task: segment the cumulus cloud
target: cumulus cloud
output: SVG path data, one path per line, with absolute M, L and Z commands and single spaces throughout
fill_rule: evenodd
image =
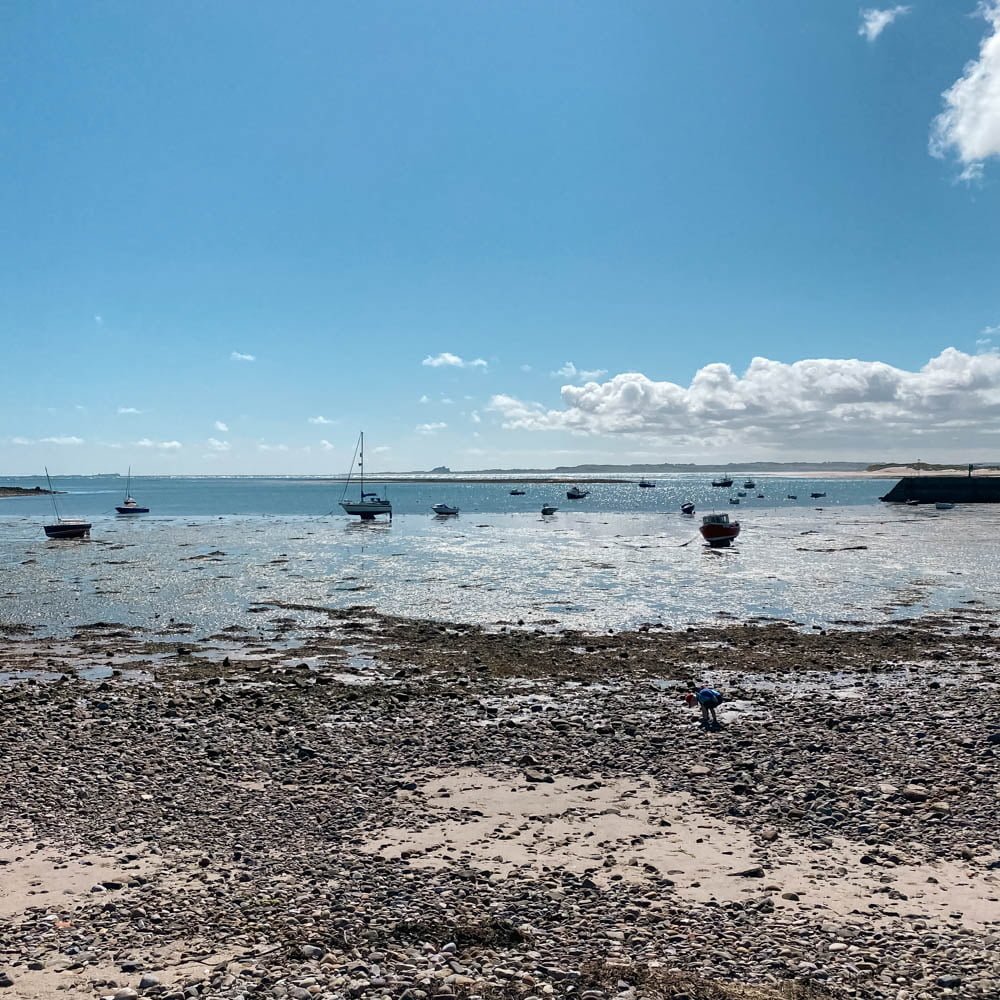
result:
M 379 446 L 374 448 L 372 452 L 374 454 L 383 454 L 387 453 L 391 450 L 390 446 Z
M 255 355 L 233 351 L 230 356 L 230 360 L 238 362 L 254 362 L 256 359 Z
M 307 419 L 309 423 L 315 425 L 331 425 L 336 422 L 321 415 L 318 415 Z
M 286 452 L 289 450 L 289 446 L 283 443 L 273 444 L 260 443 L 257 447 L 261 452 Z
M 606 370 L 599 369 L 589 370 L 584 370 L 578 369 L 572 361 L 567 361 L 562 367 L 550 373 L 552 377 L 563 378 L 573 381 L 585 382 L 592 381 L 601 378 L 608 373 Z
M 473 423 L 478 424 L 482 421 L 478 411 L 474 410 L 470 412 L 470 417 Z
M 33 446 L 39 444 L 46 444 L 62 446 L 79 446 L 85 443 L 84 439 L 75 436 L 67 435 L 58 435 L 45 437 L 38 439 L 32 439 L 21 436 L 16 436 L 9 439 L 11 444 L 19 446 Z
M 461 357 L 449 352 L 443 352 L 436 355 L 425 357 L 420 364 L 430 367 L 487 368 L 488 364 L 485 359 L 479 358 L 472 360 L 465 360 Z
M 141 414 L 142 411 L 136 408 L 132 407 L 118 407 L 117 411 L 118 415 L 136 415 Z
M 589 435 L 629 435 L 661 440 L 673 454 L 688 448 L 759 454 L 793 449 L 797 452 L 868 454 L 892 452 L 917 438 L 930 444 L 939 439 L 943 447 L 964 449 L 988 441 L 1000 416 L 1000 352 L 970 355 L 949 347 L 914 372 L 879 362 L 812 358 L 788 364 L 755 357 L 742 376 L 723 363 L 708 364 L 697 372 L 688 386 L 651 379 L 640 373 L 621 373 L 604 382 L 562 387 L 563 409 L 551 409 L 507 395 L 495 395 L 489 403 L 508 429 L 566 431 Z
M 416 432 L 421 434 L 428 435 L 434 434 L 441 430 L 446 429 L 448 425 L 444 422 L 432 422 L 418 425 L 415 429 Z
M 418 403 L 424 405 L 429 403 L 430 401 L 429 397 L 425 394 L 419 398 Z
M 869 42 L 874 42 L 884 30 L 900 17 L 910 12 L 911 7 L 903 5 L 898 5 L 891 8 L 879 9 L 864 9 L 860 10 L 861 24 L 857 33 L 865 38 Z
M 137 447 L 146 448 L 153 448 L 165 451 L 176 451 L 183 447 L 181 443 L 175 440 L 161 441 L 158 442 L 148 438 L 144 438 L 134 443 Z
M 962 76 L 943 94 L 945 109 L 933 121 L 929 146 L 932 155 L 943 158 L 952 153 L 962 168 L 960 178 L 970 182 L 982 176 L 984 161 L 1000 155 L 1000 0 L 991 0 L 980 4 L 978 11 L 988 24 L 988 30 L 980 45 L 979 58 L 967 63 Z
M 229 428 L 227 424 L 221 420 L 217 420 L 214 424 L 216 430 L 224 433 L 228 432 Z
M 227 441 L 214 438 L 209 438 L 207 442 L 209 448 L 217 452 L 222 452 L 230 450 L 230 443 Z
M 334 445 L 327 440 L 323 438 L 320 442 L 320 446 L 323 450 L 328 451 L 334 449 Z

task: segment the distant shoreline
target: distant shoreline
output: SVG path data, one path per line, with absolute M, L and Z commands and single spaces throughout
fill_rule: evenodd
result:
M 61 491 L 51 491 L 39 487 L 27 488 L 8 486 L 0 486 L 0 498 L 50 496 L 58 493 Z

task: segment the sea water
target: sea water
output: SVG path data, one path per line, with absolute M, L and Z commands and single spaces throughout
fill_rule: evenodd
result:
M 767 617 L 818 626 L 857 626 L 952 609 L 971 611 L 1000 608 L 1000 566 L 995 545 L 1000 509 L 986 504 L 947 511 L 878 504 L 885 481 L 755 478 L 766 498 L 727 503 L 734 491 L 713 489 L 704 476 L 660 477 L 657 489 L 641 489 L 633 483 L 593 484 L 585 501 L 567 501 L 566 486 L 526 482 L 527 496 L 510 497 L 514 483 L 398 483 L 388 486 L 395 513 L 393 522 L 360 523 L 335 507 L 344 485 L 320 480 L 262 479 L 133 479 L 132 492 L 153 513 L 130 518 L 113 515 L 123 484 L 113 479 L 68 479 L 55 482 L 61 514 L 93 520 L 90 541 L 46 541 L 41 527 L 52 515 L 48 497 L 0 500 L 0 624 L 24 624 L 55 635 L 82 623 L 107 620 L 170 633 L 171 623 L 185 622 L 206 635 L 233 624 L 258 629 L 268 601 L 336 608 L 362 604 L 390 614 L 497 625 L 521 622 L 543 628 L 616 629 L 650 621 L 678 625 Z M 708 550 L 696 532 L 701 519 L 683 517 L 677 507 L 688 498 L 702 511 L 719 509 L 742 521 L 743 533 L 731 549 Z M 436 519 L 428 508 L 439 501 L 460 506 L 459 517 Z M 539 515 L 543 502 L 561 508 L 552 518 Z M 821 500 L 809 500 L 809 492 L 827 492 Z

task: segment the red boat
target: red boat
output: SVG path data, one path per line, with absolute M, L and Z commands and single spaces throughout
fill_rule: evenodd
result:
M 700 531 L 707 544 L 712 547 L 727 547 L 740 534 L 740 525 L 738 521 L 730 522 L 728 514 L 710 514 L 703 516 Z

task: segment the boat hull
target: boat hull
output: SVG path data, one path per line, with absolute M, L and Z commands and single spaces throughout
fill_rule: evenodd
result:
M 451 507 L 445 504 L 436 504 L 431 508 L 435 515 L 440 516 L 453 516 L 459 514 L 459 508 L 455 507 Z
M 139 506 L 132 507 L 118 506 L 115 508 L 117 513 L 121 515 L 144 514 L 149 513 L 150 509 L 146 507 L 137 507 Z
M 740 522 L 733 522 L 727 525 L 715 524 L 703 524 L 699 529 L 702 536 L 710 547 L 727 547 L 737 538 L 740 532 Z
M 44 526 L 45 535 L 51 539 L 77 539 L 90 537 L 91 523 L 81 522 L 63 522 Z
M 354 502 L 341 500 L 340 505 L 346 514 L 357 516 L 364 520 L 373 520 L 376 516 L 385 514 L 392 518 L 392 507 L 389 501 L 362 501 Z

